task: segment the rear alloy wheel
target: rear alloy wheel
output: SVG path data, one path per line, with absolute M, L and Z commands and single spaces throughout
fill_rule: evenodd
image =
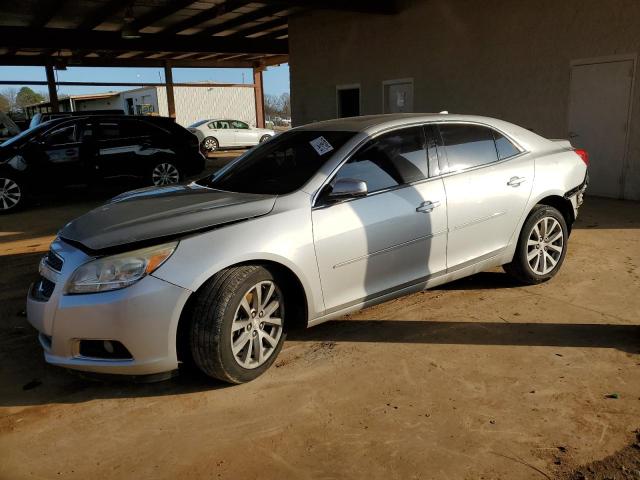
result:
M 0 177 L 0 213 L 6 213 L 17 210 L 24 202 L 24 188 L 21 188 L 20 184 L 16 179 L 4 177 Z
M 504 266 L 505 271 L 524 284 L 537 284 L 549 280 L 558 272 L 564 260 L 566 253 L 568 230 L 566 222 L 561 213 L 553 207 L 545 205 L 537 205 L 524 223 L 512 262 Z
M 271 137 L 271 135 L 264 135 L 260 138 L 259 143 L 262 143 L 270 139 Z
M 219 144 L 216 138 L 212 137 L 206 137 L 202 142 L 202 150 L 205 152 L 212 152 L 216 151 L 219 147 Z
M 216 274 L 198 293 L 194 304 L 189 335 L 192 358 L 199 369 L 208 375 L 226 382 L 238 384 L 253 380 L 266 371 L 275 360 L 283 345 L 286 335 L 285 312 L 285 299 L 280 279 L 262 266 L 247 265 L 228 269 Z
M 180 173 L 178 169 L 174 164 L 166 162 L 157 164 L 152 171 L 152 181 L 153 185 L 158 186 L 164 186 L 176 184 L 180 181 Z

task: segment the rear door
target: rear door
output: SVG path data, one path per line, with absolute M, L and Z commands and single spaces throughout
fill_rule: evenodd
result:
M 443 176 L 447 197 L 449 237 L 447 251 L 448 269 L 457 269 L 497 255 L 507 246 L 523 214 L 531 192 L 534 174 L 534 162 L 526 152 L 522 152 L 505 136 L 494 130 L 482 125 L 458 123 L 439 124 L 439 130 L 446 155 L 448 175 Z
M 340 178 L 366 181 L 369 194 L 333 205 L 320 195 L 312 212 L 314 240 L 327 313 L 383 295 L 397 289 L 418 284 L 446 268 L 446 201 L 442 179 L 428 179 L 423 127 L 410 127 L 383 134 L 368 142 L 341 167 L 331 183 Z
M 258 139 L 254 130 L 250 129 L 249 125 L 245 123 L 240 121 L 235 120 L 231 122 L 231 126 L 234 132 L 235 142 L 237 146 L 253 146 L 258 144 Z
M 103 176 L 111 176 L 137 174 L 144 168 L 142 164 L 147 162 L 153 151 L 149 149 L 153 140 L 150 134 L 151 127 L 137 119 L 123 119 L 99 120 L 98 153 L 98 167 Z

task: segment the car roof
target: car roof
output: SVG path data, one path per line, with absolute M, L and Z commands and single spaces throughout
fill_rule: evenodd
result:
M 391 128 L 431 122 L 447 122 L 476 123 L 489 126 L 516 139 L 521 143 L 532 144 L 544 139 L 532 131 L 503 120 L 484 116 L 443 113 L 394 113 L 342 118 L 316 122 L 297 127 L 293 130 L 338 131 L 346 131 L 359 132 L 369 135 L 373 135 L 381 131 Z

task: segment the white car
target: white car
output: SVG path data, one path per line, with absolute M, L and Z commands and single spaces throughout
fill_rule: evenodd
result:
M 189 126 L 187 129 L 198 137 L 203 152 L 213 152 L 220 148 L 224 148 L 247 147 L 254 146 L 267 140 L 276 134 L 273 130 L 253 127 L 244 122 L 237 120 L 222 120 L 209 119 L 205 120 L 201 120 Z
M 587 152 L 573 149 L 568 141 L 550 141 L 511 123 L 483 117 L 458 115 L 397 114 L 334 120 L 294 128 L 253 149 L 215 173 L 190 184 L 127 192 L 65 225 L 40 265 L 40 278 L 32 285 L 26 307 L 29 321 L 39 331 L 47 362 L 69 368 L 111 374 L 163 374 L 177 369 L 179 362 L 193 363 L 208 375 L 235 384 L 255 379 L 275 361 L 290 327 L 298 325 L 312 326 L 365 307 L 448 282 L 500 265 L 521 284 L 537 284 L 553 278 L 565 260 L 570 232 L 587 184 Z

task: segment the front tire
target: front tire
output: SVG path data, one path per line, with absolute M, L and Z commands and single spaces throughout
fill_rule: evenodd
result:
M 0 173 L 0 214 L 12 213 L 21 209 L 26 204 L 26 185 L 19 177 L 11 174 Z
M 207 375 L 229 383 L 238 384 L 253 380 L 266 371 L 275 360 L 281 349 L 286 336 L 285 309 L 285 299 L 280 280 L 268 270 L 259 266 L 241 266 L 224 270 L 212 278 L 198 294 L 195 301 L 189 335 L 191 353 L 196 366 Z
M 505 271 L 521 283 L 529 285 L 537 284 L 547 281 L 556 275 L 564 260 L 567 248 L 568 230 L 566 222 L 563 216 L 556 208 L 546 205 L 536 205 L 522 227 L 517 246 L 512 262 L 503 266 Z
M 204 154 L 214 152 L 219 149 L 219 143 L 216 138 L 210 136 L 205 138 L 204 138 L 201 144 L 201 148 Z

